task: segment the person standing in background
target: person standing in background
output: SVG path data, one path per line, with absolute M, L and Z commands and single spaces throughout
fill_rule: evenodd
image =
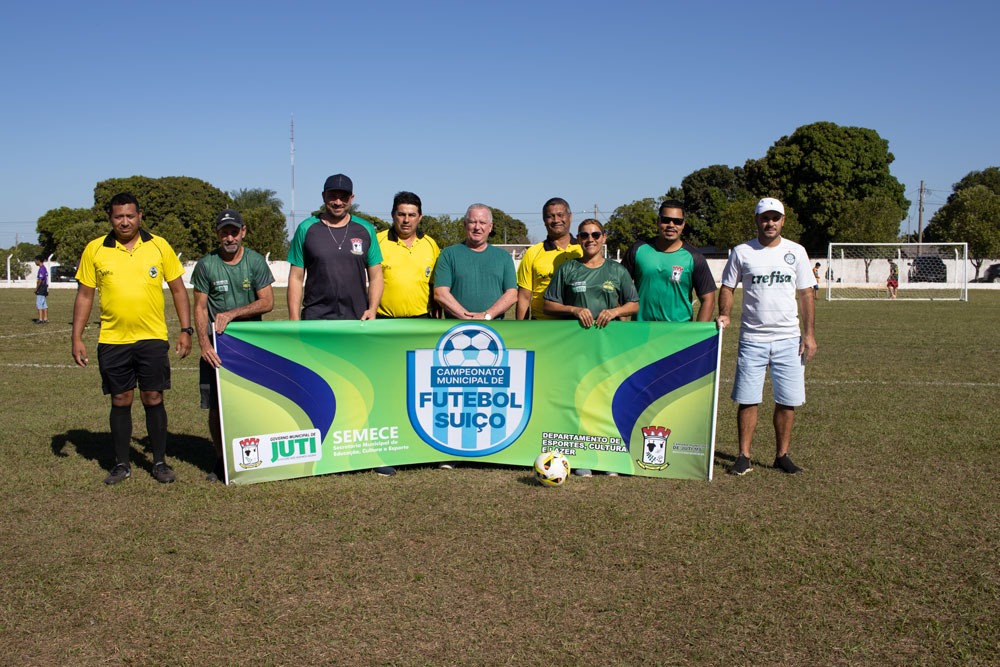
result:
M 48 324 L 48 310 L 47 299 L 49 284 L 49 276 L 47 268 L 44 263 L 45 259 L 44 255 L 37 255 L 34 260 L 37 267 L 38 267 L 35 292 L 36 298 L 36 308 L 38 312 L 38 316 L 33 321 L 37 324 Z

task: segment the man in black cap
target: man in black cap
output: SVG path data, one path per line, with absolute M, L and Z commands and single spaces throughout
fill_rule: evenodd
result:
M 384 287 L 381 252 L 374 227 L 370 222 L 349 213 L 354 199 L 353 183 L 346 175 L 337 174 L 327 178 L 322 193 L 325 209 L 320 215 L 307 218 L 296 229 L 288 254 L 289 268 L 287 299 L 290 320 L 375 320 Z M 396 472 L 390 465 L 374 468 L 379 475 L 393 476 Z
M 343 174 L 336 174 L 327 179 L 322 193 L 325 209 L 320 215 L 307 218 L 297 228 L 290 246 L 288 260 L 290 264 L 287 297 L 290 320 L 317 320 L 374 319 L 383 291 L 382 257 L 374 226 L 368 221 L 351 214 L 350 207 L 354 199 L 352 180 Z
M 242 244 L 248 230 L 240 213 L 232 209 L 225 209 L 217 215 L 215 225 L 220 247 L 198 260 L 191 276 L 195 299 L 194 321 L 201 350 L 200 379 L 201 407 L 209 410 L 209 428 L 217 458 L 213 472 L 207 477 L 212 481 L 225 481 L 216 368 L 221 367 L 221 361 L 213 346 L 212 324 L 216 333 L 222 334 L 229 322 L 237 320 L 261 321 L 263 315 L 273 309 L 273 276 L 264 257 Z

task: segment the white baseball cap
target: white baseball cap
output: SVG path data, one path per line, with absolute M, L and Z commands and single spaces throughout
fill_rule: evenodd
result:
M 779 213 L 783 216 L 785 215 L 785 211 L 781 202 L 774 198 L 763 198 L 757 203 L 755 211 L 755 216 L 770 211 L 774 211 Z

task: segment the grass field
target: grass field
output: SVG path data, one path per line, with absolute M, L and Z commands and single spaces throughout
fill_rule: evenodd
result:
M 807 473 L 790 477 L 774 471 L 769 409 L 763 410 L 754 449 L 755 472 L 742 479 L 722 474 L 735 455 L 735 409 L 729 401 L 737 336 L 725 337 L 714 482 L 622 477 L 573 478 L 559 490 L 536 487 L 523 469 L 410 467 L 389 479 L 367 471 L 235 488 L 203 481 L 213 459 L 203 412 L 197 408 L 197 354 L 174 363 L 173 388 L 166 396 L 172 436 L 167 450 L 179 481 L 164 487 L 150 478 L 142 412 L 136 401 L 133 478 L 113 488 L 100 483 L 111 463 L 106 398 L 100 395 L 94 325 L 86 333 L 94 364 L 86 370 L 71 366 L 69 342 L 72 290 L 52 290 L 49 326 L 36 326 L 30 290 L 0 289 L 3 428 L 0 437 L 0 663 L 8 665 L 983 665 L 1000 663 L 1000 486 L 996 480 L 1000 435 L 1000 292 L 971 293 L 969 302 L 819 302 L 817 320 L 819 354 L 807 371 L 808 404 L 799 410 L 791 453 Z M 285 311 L 283 289 L 275 313 Z

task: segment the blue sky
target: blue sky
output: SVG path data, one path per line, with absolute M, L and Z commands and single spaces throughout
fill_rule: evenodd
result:
M 995 33 L 1000 11 L 995 2 L 859 2 L 778 3 L 564 2 L 331 2 L 17 3 L 7 8 L 0 30 L 3 88 L 0 106 L 0 248 L 35 238 L 35 221 L 51 207 L 91 207 L 95 182 L 111 177 L 184 175 L 201 178 L 224 190 L 259 187 L 273 189 L 291 211 L 289 120 L 295 118 L 295 210 L 298 221 L 318 205 L 325 176 L 342 171 L 353 178 L 360 208 L 387 218 L 393 193 L 404 188 L 422 196 L 425 213 L 461 215 L 468 204 L 482 200 L 526 221 L 535 241 L 543 236 L 539 210 L 549 196 L 563 196 L 579 215 L 597 205 L 603 220 L 618 206 L 645 197 L 658 197 L 692 171 L 713 164 L 741 165 L 802 125 L 818 121 L 872 128 L 891 143 L 893 174 L 905 185 L 915 231 L 917 191 L 922 178 L 930 189 L 924 223 L 965 173 L 1000 164 L 996 70 L 1000 48 Z

